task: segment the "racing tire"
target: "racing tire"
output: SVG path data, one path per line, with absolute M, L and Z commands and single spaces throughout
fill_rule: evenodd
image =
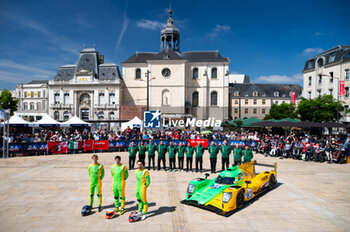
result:
M 276 184 L 276 180 L 274 175 L 271 175 L 269 181 L 269 183 L 268 187 L 270 190 L 273 189 L 274 185 Z
M 242 208 L 244 204 L 244 194 L 242 190 L 241 190 L 237 193 L 236 198 L 236 209 L 238 210 Z

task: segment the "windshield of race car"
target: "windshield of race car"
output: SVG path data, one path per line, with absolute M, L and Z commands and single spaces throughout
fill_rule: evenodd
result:
M 235 179 L 234 177 L 230 177 L 220 176 L 220 175 L 216 178 L 215 183 L 219 184 L 223 184 L 228 185 L 233 184 Z

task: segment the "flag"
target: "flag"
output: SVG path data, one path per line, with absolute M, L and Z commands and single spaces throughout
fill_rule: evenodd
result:
M 345 95 L 345 85 L 344 81 L 339 81 L 339 93 L 340 97 L 341 95 Z
M 84 150 L 85 152 L 90 151 L 92 151 L 94 148 L 94 140 L 85 140 L 84 143 Z
M 77 150 L 82 148 L 82 141 L 70 141 L 69 148 L 71 150 Z
M 107 140 L 101 140 L 97 141 L 94 141 L 94 150 L 109 150 L 109 141 Z
M 48 142 L 48 153 L 51 154 L 63 154 L 68 152 L 68 141 L 63 141 L 65 142 Z
M 291 92 L 291 103 L 295 103 L 296 99 L 296 93 L 295 92 Z

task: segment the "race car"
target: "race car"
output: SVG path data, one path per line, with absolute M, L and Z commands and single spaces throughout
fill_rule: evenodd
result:
M 267 190 L 272 189 L 277 182 L 277 162 L 273 165 L 263 164 L 257 164 L 256 161 L 252 161 L 243 164 L 230 167 L 219 174 L 216 178 L 208 179 L 209 174 L 206 174 L 206 178 L 199 178 L 191 180 L 188 186 L 185 200 L 181 201 L 181 203 L 201 207 L 215 212 L 219 214 L 225 215 L 243 207 L 244 203 L 252 199 L 261 193 Z M 262 172 L 257 174 L 255 172 L 255 165 L 260 165 L 270 167 L 274 167 L 274 170 Z

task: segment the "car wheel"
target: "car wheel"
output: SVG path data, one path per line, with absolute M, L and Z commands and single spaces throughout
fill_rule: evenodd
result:
M 244 194 L 242 190 L 241 190 L 237 193 L 236 200 L 236 208 L 239 209 L 243 207 L 244 201 Z
M 276 182 L 275 176 L 273 175 L 271 175 L 269 181 L 269 189 L 272 189 L 274 186 Z

